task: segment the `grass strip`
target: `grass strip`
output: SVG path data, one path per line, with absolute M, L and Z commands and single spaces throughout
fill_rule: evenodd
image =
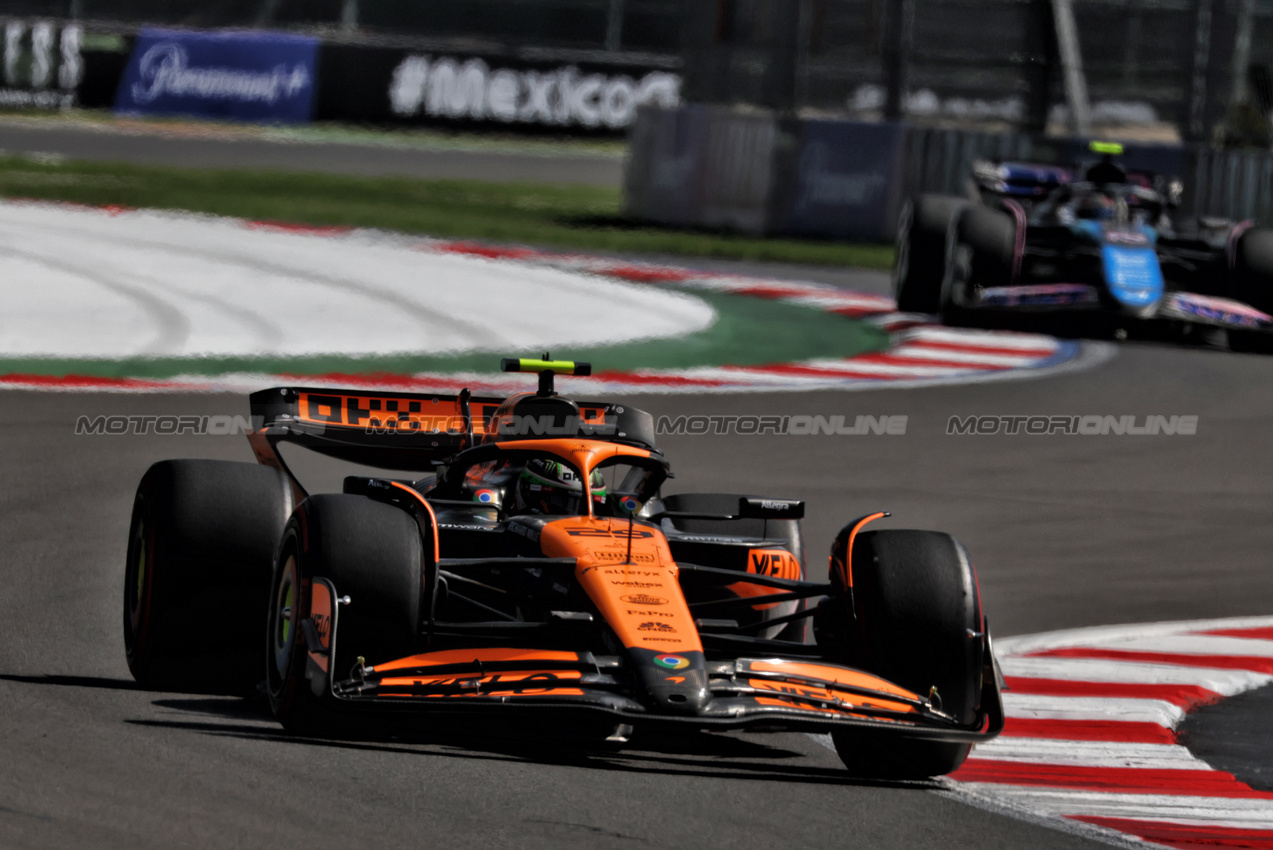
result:
M 339 175 L 258 170 L 210 170 L 77 161 L 45 156 L 0 156 L 0 196 L 131 207 L 184 210 L 210 214 L 328 226 L 371 227 L 446 238 L 481 240 L 583 250 L 679 255 L 735 260 L 885 268 L 893 262 L 891 246 L 815 240 L 759 238 L 735 234 L 654 227 L 628 221 L 622 218 L 620 190 L 599 187 Z

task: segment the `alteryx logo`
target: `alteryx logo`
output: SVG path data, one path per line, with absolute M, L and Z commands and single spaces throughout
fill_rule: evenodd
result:
M 1101 249 L 1107 284 L 1110 292 L 1120 303 L 1132 307 L 1144 307 L 1160 301 L 1164 290 L 1163 279 L 1156 252 L 1145 248 L 1127 248 L 1107 244 Z

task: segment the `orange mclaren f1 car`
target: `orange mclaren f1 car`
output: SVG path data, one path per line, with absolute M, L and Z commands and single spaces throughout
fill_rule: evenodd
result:
M 154 464 L 139 483 L 131 522 L 123 610 L 127 661 L 136 680 L 154 688 L 251 689 L 264 675 L 272 712 L 289 732 L 322 735 L 350 721 L 371 727 L 377 713 L 513 716 L 589 728 L 613 744 L 640 730 L 681 729 L 829 732 L 845 765 L 857 775 L 897 778 L 929 777 L 956 770 L 974 743 L 994 737 L 1002 728 L 1001 686 L 972 564 L 959 541 L 937 531 L 864 530 L 881 512 L 849 522 L 832 544 L 828 582 L 809 581 L 800 524 L 802 501 L 736 495 L 663 493 L 670 466 L 656 447 L 651 415 L 621 404 L 576 402 L 554 392 L 554 374 L 589 374 L 588 364 L 544 360 L 504 360 L 504 370 L 539 373 L 539 389 L 501 399 L 470 395 L 396 394 L 283 387 L 252 394 L 250 407 L 259 427 L 248 437 L 260 464 L 175 459 Z M 374 469 L 409 470 L 417 479 L 348 477 L 342 494 L 306 494 L 278 451 L 284 441 Z

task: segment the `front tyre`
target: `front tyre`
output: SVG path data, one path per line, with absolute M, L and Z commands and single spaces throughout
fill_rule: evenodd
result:
M 1234 298 L 1267 313 L 1273 313 L 1273 230 L 1262 228 L 1252 228 L 1241 235 L 1235 247 L 1232 287 Z M 1230 329 L 1227 333 L 1229 350 L 1244 353 L 1273 354 L 1273 334 L 1241 329 Z
M 1273 354 L 1273 333 L 1238 329 L 1230 329 L 1226 332 L 1228 346 L 1231 351 L 1238 353 L 1263 354 Z
M 1233 296 L 1238 300 L 1267 313 L 1273 313 L 1273 230 L 1265 228 L 1253 228 L 1240 235 L 1235 249 L 1233 275 Z
M 286 525 L 274 566 L 266 638 L 267 689 L 272 712 L 288 731 L 307 735 L 340 734 L 346 725 L 330 689 L 315 689 L 307 675 L 308 650 L 304 635 L 304 621 L 310 617 L 314 579 L 327 579 L 335 588 L 337 597 L 349 597 L 349 604 L 340 606 L 334 638 L 335 654 L 327 660 L 332 681 L 348 679 L 361 656 L 369 667 L 413 654 L 420 623 L 422 550 L 420 533 L 413 519 L 400 509 L 359 496 L 332 494 L 307 498 Z
M 983 666 L 983 620 L 973 568 L 962 545 L 950 535 L 931 531 L 887 530 L 859 533 L 852 551 L 854 625 L 842 622 L 840 648 L 848 662 L 941 704 L 939 709 L 952 716 L 964 727 L 972 726 L 979 714 Z M 856 775 L 892 779 L 921 779 L 954 772 L 972 749 L 969 744 L 905 738 L 889 732 L 849 729 L 832 733 L 836 748 L 846 767 Z

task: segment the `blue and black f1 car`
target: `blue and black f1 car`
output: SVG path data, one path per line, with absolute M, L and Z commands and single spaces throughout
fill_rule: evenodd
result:
M 1203 218 L 1190 227 L 1178 226 L 1170 215 L 1180 206 L 1181 182 L 1148 173 L 1127 172 L 1113 160 L 1121 146 L 1094 142 L 1091 149 L 1104 156 L 1078 174 L 1067 168 L 1025 163 L 977 163 L 972 171 L 980 202 L 957 197 L 919 195 L 906 205 L 899 228 L 894 284 L 900 310 L 939 314 L 947 324 L 999 327 L 1022 324 L 1027 316 L 1048 317 L 1047 329 L 1062 333 L 1111 332 L 1118 336 L 1145 327 L 1192 332 L 1209 326 L 1226 334 L 1232 350 L 1273 352 L 1273 231 L 1241 222 Z

